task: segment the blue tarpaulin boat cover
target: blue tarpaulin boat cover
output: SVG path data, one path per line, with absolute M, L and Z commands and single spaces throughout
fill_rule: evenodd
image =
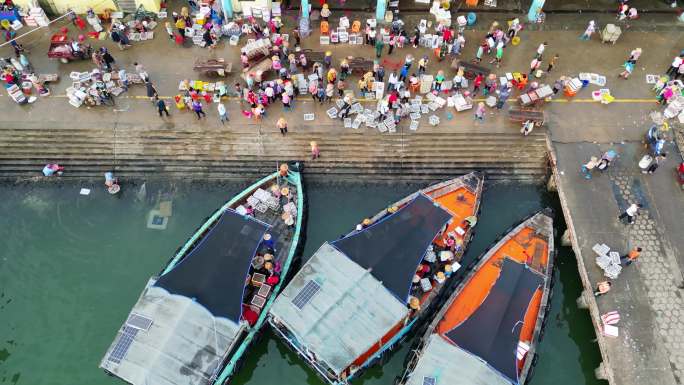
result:
M 363 268 L 370 269 L 372 275 L 381 282 L 391 292 L 403 302 L 407 300 L 413 276 L 428 247 L 439 232 L 453 216 L 422 194 L 418 194 L 415 199 L 394 213 L 364 229 L 332 243 L 331 244 Z
M 209 231 L 189 253 L 170 271 L 159 278 L 155 285 L 163 288 L 171 293 L 185 296 L 193 299 L 205 307 L 216 317 L 224 317 L 238 323 L 241 316 L 243 291 L 250 264 L 265 233 L 269 226 L 250 217 L 241 215 L 232 210 L 226 210 Z
M 512 383 L 517 383 L 516 352 L 524 317 L 533 295 L 543 282 L 543 277 L 523 264 L 516 262 L 509 258 L 504 258 L 500 275 L 483 303 L 471 316 L 458 326 L 446 333 L 446 337 L 463 349 L 481 358 L 500 373 L 509 378 Z

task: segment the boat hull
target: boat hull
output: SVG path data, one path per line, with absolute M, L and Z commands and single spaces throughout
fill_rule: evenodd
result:
M 420 359 L 428 354 L 429 343 L 436 337 L 443 337 L 452 345 L 464 350 L 470 355 L 470 351 L 458 345 L 451 337 L 457 337 L 452 332 L 465 324 L 479 309 L 480 305 L 485 305 L 486 294 L 482 297 L 482 292 L 490 289 L 501 273 L 492 270 L 492 266 L 498 265 L 503 266 L 507 259 L 514 260 L 517 254 L 511 245 L 526 236 L 528 252 L 523 251 L 519 260 L 525 263 L 524 269 L 530 269 L 543 278 L 542 282 L 531 297 L 524 318 L 524 322 L 520 332 L 519 341 L 529 342 L 529 349 L 520 357 L 514 358 L 517 370 L 515 382 L 523 384 L 529 381 L 536 359 L 536 350 L 543 335 L 543 327 L 550 308 L 549 303 L 553 277 L 554 244 L 551 211 L 546 210 L 525 219 L 519 224 L 506 231 L 478 260 L 440 310 L 407 360 L 405 373 L 395 381 L 399 385 L 415 384 L 411 379 L 415 372 L 418 377 L 425 376 L 429 369 Z M 542 244 L 545 246 L 542 253 L 530 252 Z M 488 275 L 497 274 L 492 281 L 483 281 Z M 545 241 L 535 245 L 536 236 Z M 441 370 L 447 371 L 451 368 L 432 368 L 436 371 Z M 507 377 L 504 382 L 511 383 Z M 478 356 L 479 361 L 486 360 Z
M 306 222 L 305 198 L 301 174 L 298 169 L 298 164 L 291 165 L 284 175 L 277 171 L 254 183 L 229 200 L 205 219 L 203 223 L 183 245 L 179 247 L 158 276 L 151 279 L 139 299 L 139 303 L 149 288 L 162 280 L 177 267 L 181 268 L 186 257 L 193 254 L 211 232 L 223 219 L 229 211 L 235 216 L 238 209 L 249 205 L 247 198 L 252 196 L 259 189 L 266 190 L 274 184 L 287 187 L 291 191 L 289 196 L 294 198 L 285 201 L 296 206 L 296 217 L 293 222 L 285 224 L 285 220 L 280 220 L 281 215 L 279 203 L 275 199 L 270 210 L 265 207 L 263 212 L 254 212 L 254 221 L 279 229 L 277 234 L 281 235 L 278 252 L 274 254 L 273 263 L 277 261 L 281 268 L 278 282 L 270 286 L 270 293 L 263 295 L 267 299 L 263 304 L 255 322 L 249 327 L 244 320 L 238 323 L 239 328 L 232 342 L 218 353 L 216 370 L 212 374 L 210 381 L 215 384 L 226 384 L 237 370 L 243 357 L 251 345 L 257 338 L 264 325 L 270 307 L 289 277 L 294 260 L 301 254 L 301 242 Z M 107 355 L 100 365 L 108 374 L 119 377 L 103 366 L 107 359 Z M 243 211 L 242 218 L 246 218 Z M 243 296 L 243 309 L 245 300 Z
M 324 373 L 323 368 L 319 368 L 311 359 L 310 355 L 306 353 L 307 349 L 293 336 L 282 330 L 279 320 L 268 319 L 276 335 L 280 338 L 314 369 L 320 378 L 331 384 L 346 384 L 361 376 L 365 370 L 381 361 L 409 335 L 411 331 L 428 321 L 431 315 L 438 307 L 439 303 L 445 299 L 442 294 L 443 290 L 433 290 L 430 294 L 430 301 L 420 311 L 416 316 L 403 320 L 403 324 L 399 324 L 379 340 L 383 341 L 380 345 L 376 345 L 368 352 L 361 356 L 361 362 L 355 363 L 355 370 L 344 378 L 332 379 Z M 450 194 L 452 199 L 456 193 L 462 194 L 461 189 L 468 189 L 472 202 L 471 212 L 464 216 L 479 216 L 479 211 L 483 186 L 483 178 L 478 174 L 473 173 L 468 175 L 439 183 L 413 193 L 387 207 L 401 207 L 409 203 L 420 194 L 433 198 L 439 206 L 445 207 L 452 212 L 456 210 L 453 203 L 450 208 L 447 200 L 439 201 L 440 197 Z M 372 224 L 383 219 L 387 214 L 388 210 L 383 210 L 369 219 Z M 464 251 L 472 236 L 472 232 L 469 228 L 464 238 Z M 439 289 L 446 288 L 452 279 L 448 279 Z M 453 230 L 459 223 L 455 223 L 447 230 Z M 350 232 L 347 236 L 354 234 L 357 230 Z M 458 217 L 456 212 L 454 218 Z

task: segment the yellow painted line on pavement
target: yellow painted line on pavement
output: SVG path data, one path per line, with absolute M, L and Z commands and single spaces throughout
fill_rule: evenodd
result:
M 612 103 L 657 103 L 656 99 L 632 98 L 624 98 L 620 99 L 616 98 Z M 591 99 L 551 99 L 549 103 L 599 103 L 601 102 Z M 128 95 L 116 97 L 118 99 L 126 99 L 149 100 L 149 97 L 141 95 Z M 378 101 L 375 99 L 361 98 L 357 98 L 356 101 L 363 103 L 374 103 Z M 305 97 L 301 96 L 294 99 L 297 101 L 309 101 L 311 97 Z M 222 100 L 239 100 L 242 98 L 236 97 L 227 97 L 223 96 Z M 51 95 L 48 97 L 61 98 L 68 98 L 64 93 L 59 95 Z M 158 98 L 168 100 L 175 98 L 172 96 L 161 96 Z M 485 98 L 475 98 L 474 102 L 481 102 L 485 101 Z M 508 103 L 517 103 L 516 99 L 508 100 Z

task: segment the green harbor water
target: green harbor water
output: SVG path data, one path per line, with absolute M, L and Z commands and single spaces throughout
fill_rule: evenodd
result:
M 146 194 L 138 194 L 139 186 L 125 186 L 120 197 L 110 197 L 99 184 L 67 184 L 56 186 L 0 185 L 0 232 L 3 246 L 0 250 L 0 384 L 53 385 L 105 385 L 123 383 L 106 375 L 98 367 L 99 362 L 149 277 L 159 272 L 173 253 L 215 208 L 246 186 L 238 184 L 217 185 L 147 183 Z M 575 301 L 581 290 L 575 258 L 568 248 L 560 248 L 556 262 L 556 278 L 551 313 L 532 384 L 575 385 L 604 384 L 593 377 L 593 370 L 601 361 L 588 313 L 577 308 Z M 349 231 L 358 221 L 422 186 L 410 185 L 315 185 L 307 185 L 308 219 L 304 260 L 322 243 Z M 557 205 L 555 198 L 537 185 L 487 184 L 475 238 L 465 258 L 476 258 L 503 232 L 524 217 L 544 207 Z M 249 353 L 241 370 L 232 383 L 242 385 L 287 384 L 323 384 L 298 358 L 267 330 Z M 368 385 L 390 385 L 400 373 L 411 344 L 408 340 L 383 366 L 372 368 L 354 383 Z M 148 212 L 167 199 L 173 201 L 173 213 L 165 230 L 147 229 Z M 78 195 L 81 187 L 92 188 L 90 196 Z M 557 215 L 560 232 L 563 225 Z

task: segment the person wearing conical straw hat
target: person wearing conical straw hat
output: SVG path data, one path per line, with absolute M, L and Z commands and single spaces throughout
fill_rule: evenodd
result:
M 318 159 L 316 158 L 320 157 L 320 150 L 317 144 L 317 142 L 313 141 L 310 142 L 312 160 Z
M 288 131 L 286 119 L 285 121 L 284 117 L 280 117 L 276 123 L 276 127 L 280 130 L 281 133 L 284 137 L 286 135 Z

